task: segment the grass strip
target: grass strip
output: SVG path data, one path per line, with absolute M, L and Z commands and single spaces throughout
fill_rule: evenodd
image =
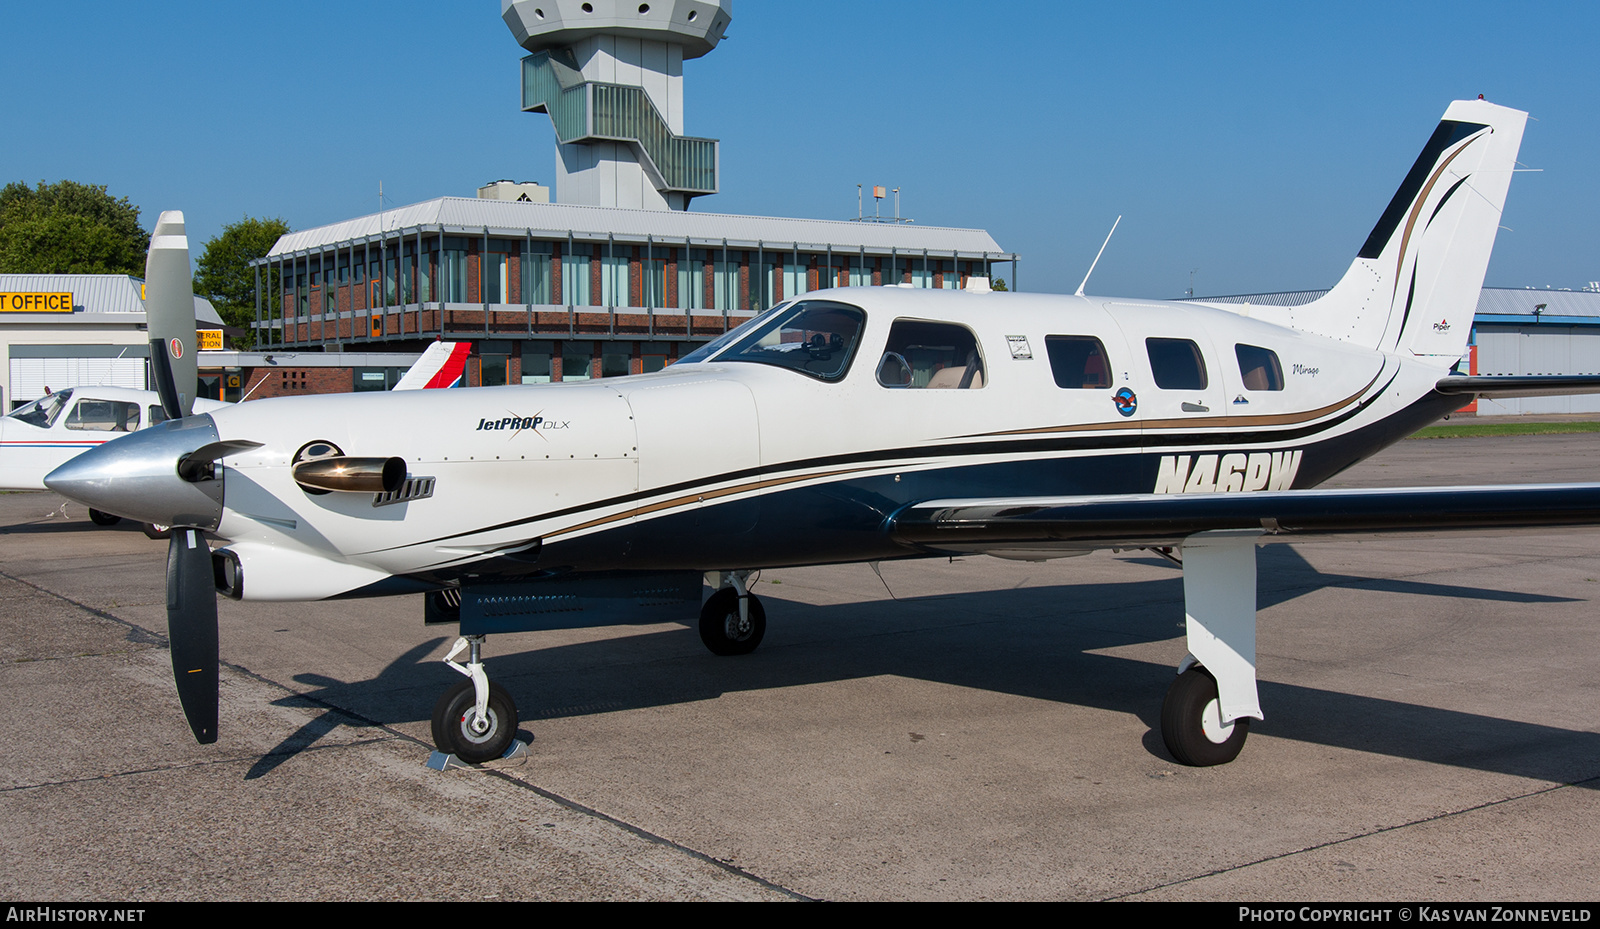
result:
M 1583 433 L 1600 432 L 1600 422 L 1571 421 L 1567 422 L 1526 422 L 1454 424 L 1425 427 L 1407 438 L 1413 439 L 1428 439 L 1491 436 L 1512 436 Z

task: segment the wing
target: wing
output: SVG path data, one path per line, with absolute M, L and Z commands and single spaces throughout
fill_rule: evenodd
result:
M 1048 498 L 1037 497 L 934 500 L 908 505 L 888 521 L 890 535 L 904 545 L 932 553 L 987 553 L 1015 557 L 1062 555 L 1102 548 L 1176 545 L 1196 533 L 1220 530 L 1254 530 L 1284 541 L 1311 534 L 1504 529 L 1600 525 L 1600 483 L 1569 484 L 1283 491 L 1246 493 L 1103 495 Z
M 1559 396 L 1600 393 L 1600 376 L 1591 375 L 1483 376 L 1452 375 L 1443 378 L 1436 384 L 1436 390 L 1444 395 L 1496 398 Z

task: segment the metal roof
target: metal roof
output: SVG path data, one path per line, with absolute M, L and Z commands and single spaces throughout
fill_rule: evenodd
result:
M 902 224 L 768 217 L 697 212 L 640 210 L 563 204 L 445 197 L 285 235 L 273 246 L 268 258 L 306 251 L 321 251 L 333 245 L 359 241 L 405 230 L 438 230 L 461 234 L 504 233 L 562 239 L 570 233 L 582 240 L 648 241 L 720 247 L 724 240 L 733 247 L 751 248 L 761 244 L 779 250 L 797 245 L 808 250 L 866 251 L 876 254 L 921 254 L 925 249 L 931 256 L 996 257 L 1011 259 L 985 230 Z
M 141 280 L 128 275 L 108 274 L 0 274 L 0 293 L 73 293 L 74 317 L 86 314 L 116 314 L 125 313 L 143 315 L 145 311 L 140 292 Z M 195 296 L 196 317 L 199 321 L 222 325 L 222 320 L 211 303 L 203 297 Z M 59 314 L 28 314 L 55 316 Z

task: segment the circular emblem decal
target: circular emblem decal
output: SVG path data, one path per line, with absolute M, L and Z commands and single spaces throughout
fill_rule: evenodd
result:
M 1113 396 L 1113 401 L 1119 413 L 1125 417 L 1133 415 L 1137 408 L 1137 399 L 1135 394 L 1130 388 L 1122 387 Z
M 183 348 L 180 339 L 175 337 L 170 340 L 169 344 L 172 357 L 176 359 L 183 357 Z

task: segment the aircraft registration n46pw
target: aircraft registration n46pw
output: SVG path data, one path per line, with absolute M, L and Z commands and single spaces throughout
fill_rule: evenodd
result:
M 176 676 L 190 724 L 203 742 L 217 737 L 215 588 L 242 600 L 305 600 L 426 592 L 429 620 L 460 623 L 463 681 L 441 698 L 432 723 L 439 750 L 479 762 L 506 751 L 517 725 L 514 700 L 486 677 L 479 647 L 488 633 L 693 615 L 706 645 L 719 655 L 750 652 L 761 642 L 766 616 L 745 582 L 759 568 L 972 553 L 1038 558 L 1141 545 L 1182 552 L 1189 653 L 1165 699 L 1161 731 L 1175 758 L 1194 765 L 1234 759 L 1260 710 L 1255 679 L 1255 545 L 1307 532 L 1600 524 L 1600 485 L 1317 491 L 1315 485 L 1479 395 L 1595 391 L 1600 379 L 1491 379 L 1457 376 L 1527 115 L 1479 100 L 1452 103 L 1342 280 L 1321 300 L 1293 308 L 860 287 L 809 293 L 775 307 L 659 373 L 596 382 L 265 400 L 191 416 L 100 446 L 49 475 L 50 488 L 102 511 L 192 528 L 173 537 L 168 576 Z M 715 591 L 701 604 L 703 577 Z

